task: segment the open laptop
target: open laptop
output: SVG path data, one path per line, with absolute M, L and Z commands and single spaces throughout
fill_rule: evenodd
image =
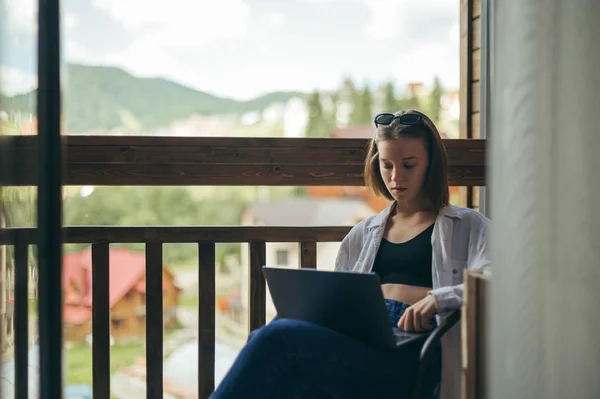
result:
M 306 269 L 288 269 L 263 266 L 263 274 L 267 282 L 278 317 L 307 321 L 339 332 L 372 346 L 393 348 L 409 341 L 420 339 L 425 340 L 429 333 L 407 333 L 396 327 L 391 326 L 378 275 L 374 273 L 363 273 Z

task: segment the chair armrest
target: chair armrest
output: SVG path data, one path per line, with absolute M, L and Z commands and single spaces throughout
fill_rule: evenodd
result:
M 426 379 L 426 375 L 430 361 L 432 355 L 441 342 L 441 337 L 459 322 L 461 317 L 461 310 L 456 310 L 445 319 L 440 324 L 427 338 L 421 350 L 417 373 L 417 381 L 415 387 L 414 399 L 422 399 L 423 384 Z

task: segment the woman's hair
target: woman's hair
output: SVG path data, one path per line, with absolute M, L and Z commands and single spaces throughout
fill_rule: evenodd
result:
M 370 143 L 365 162 L 364 176 L 366 185 L 372 192 L 378 195 L 382 195 L 389 200 L 394 200 L 381 176 L 379 158 L 378 143 L 387 140 L 393 140 L 401 137 L 422 138 L 429 158 L 428 166 L 421 193 L 421 198 L 425 203 L 428 210 L 437 211 L 449 204 L 449 190 L 447 172 L 447 156 L 439 133 L 433 122 L 424 114 L 415 110 L 402 110 L 394 115 L 417 114 L 422 117 L 422 121 L 414 125 L 404 125 L 399 123 L 399 119 L 394 119 L 390 125 L 379 125 L 373 138 Z

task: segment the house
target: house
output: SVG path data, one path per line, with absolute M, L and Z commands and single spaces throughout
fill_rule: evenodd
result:
M 133 252 L 124 248 L 110 248 L 109 257 L 109 300 L 111 324 L 111 336 L 117 341 L 143 338 L 145 333 L 146 314 L 145 253 Z M 92 266 L 91 247 L 81 251 L 65 254 L 63 261 L 64 309 L 64 333 L 66 341 L 82 341 L 92 330 Z M 163 267 L 163 314 L 165 326 L 175 326 L 177 322 L 176 311 L 180 290 L 175 284 L 173 275 L 164 264 Z
M 241 225 L 251 226 L 353 226 L 363 219 L 376 213 L 365 200 L 358 198 L 323 198 L 293 197 L 273 201 L 257 202 L 249 204 L 242 214 Z M 266 243 L 266 264 L 270 266 L 294 268 L 299 268 L 299 243 Z M 319 242 L 317 246 L 317 268 L 325 270 L 333 270 L 336 256 L 341 243 L 337 242 Z M 241 304 L 243 308 L 248 309 L 248 267 L 243 267 L 243 276 L 241 285 Z M 248 243 L 242 243 L 241 260 L 242 265 L 248 265 Z M 275 311 L 267 288 L 267 315 L 274 315 Z

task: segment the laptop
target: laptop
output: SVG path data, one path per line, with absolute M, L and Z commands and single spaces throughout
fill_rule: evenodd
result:
M 342 271 L 327 271 L 304 268 L 298 269 L 279 268 L 263 266 L 262 270 L 267 283 L 278 318 L 286 318 L 310 322 L 334 330 L 371 346 L 393 348 L 413 340 L 425 340 L 429 333 L 409 333 L 391 325 L 381 287 L 379 276 L 374 273 L 362 273 Z

